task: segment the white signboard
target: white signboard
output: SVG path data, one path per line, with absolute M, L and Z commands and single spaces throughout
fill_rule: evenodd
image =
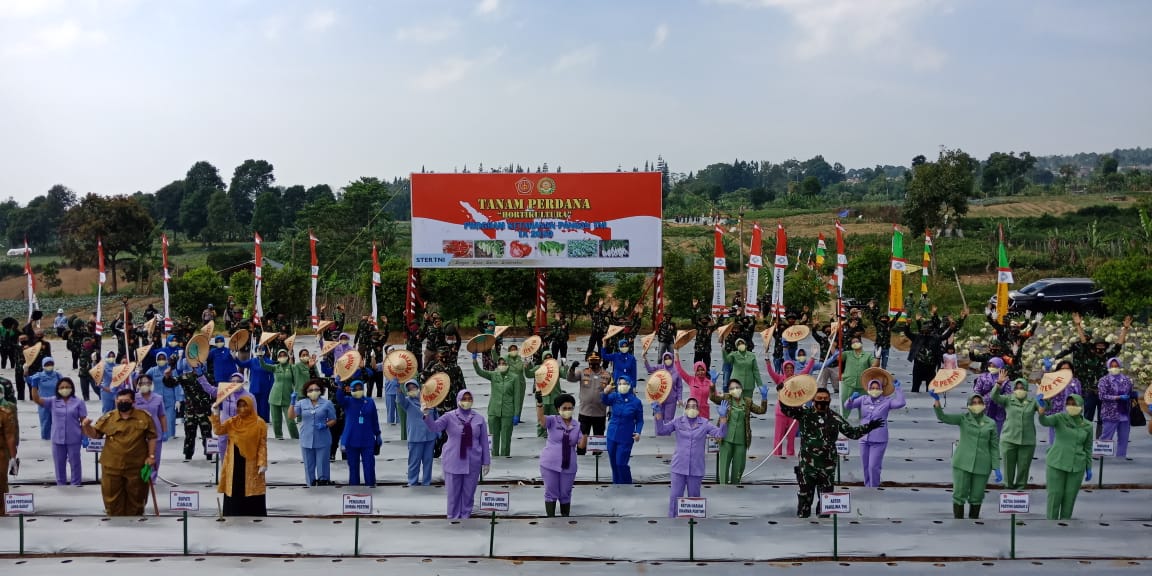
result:
M 695 498 L 681 497 L 677 499 L 677 517 L 707 518 L 707 498 Z
M 102 453 L 105 443 L 105 439 L 101 438 L 102 439 L 89 439 L 89 442 L 86 451 L 90 453 Z
M 497 491 L 481 491 L 481 497 L 480 510 L 492 512 L 510 512 L 510 493 Z
M 720 439 L 712 437 L 707 437 L 707 441 L 706 454 L 718 454 L 720 446 Z
M 607 443 L 606 436 L 600 436 L 592 435 L 588 437 L 587 446 L 587 450 L 592 451 L 607 452 Z
M 999 504 L 999 513 L 1004 514 L 1028 514 L 1030 507 L 1030 496 L 1028 493 L 1006 492 L 1000 493 Z
M 199 493 L 196 491 L 170 491 L 170 511 L 187 511 L 194 512 L 199 511 Z
M 836 453 L 839 455 L 846 456 L 850 454 L 849 446 L 847 440 L 837 440 L 835 445 Z
M 219 439 L 214 437 L 206 439 L 205 454 L 208 455 L 212 455 L 219 454 Z
M 820 495 L 820 514 L 851 514 L 850 493 L 824 493 Z
M 1115 456 L 1115 441 L 1111 440 L 1097 440 L 1099 439 L 1093 441 L 1092 452 L 1092 456 Z
M 372 495 L 364 494 L 343 494 L 343 499 L 342 514 L 347 515 L 370 515 L 373 510 Z
M 6 493 L 4 496 L 4 506 L 6 515 L 30 515 L 34 514 L 34 495 L 30 493 Z

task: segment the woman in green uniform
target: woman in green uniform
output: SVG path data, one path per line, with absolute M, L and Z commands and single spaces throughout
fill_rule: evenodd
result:
M 1012 490 L 1022 490 L 1027 487 L 1030 469 L 1036 446 L 1036 437 L 1035 414 L 1037 410 L 1037 401 L 1028 397 L 1028 382 L 1021 378 L 1013 381 L 1013 395 L 1009 397 L 1001 394 L 999 386 L 993 388 L 992 397 L 993 401 L 1005 409 L 1006 417 L 1000 438 L 1005 472 L 1005 488 Z
M 851 398 L 854 393 L 865 394 L 860 384 L 860 376 L 865 369 L 880 364 L 874 355 L 863 351 L 860 337 L 852 337 L 850 343 L 850 350 L 842 355 L 843 369 L 840 396 L 842 403 L 842 414 L 847 418 L 850 412 L 843 408 Z
M 1046 403 L 1043 399 L 1037 399 L 1040 424 L 1055 429 L 1055 439 L 1046 454 L 1047 518 L 1051 520 L 1070 519 L 1081 484 L 1081 475 L 1086 482 L 1092 480 L 1092 447 L 1094 436 L 1092 424 L 1082 417 L 1084 402 L 1080 395 L 1068 395 L 1063 413 L 1045 415 Z
M 750 422 L 751 414 L 765 414 L 767 410 L 767 389 L 763 386 L 759 387 L 762 399 L 759 405 L 753 403 L 751 389 L 747 395 L 744 394 L 742 382 L 733 377 L 728 384 L 728 393 L 720 396 L 714 388 L 711 394 L 711 402 L 722 406 L 718 417 L 727 417 L 727 431 L 721 443 L 719 457 L 719 475 L 718 482 L 722 484 L 739 484 L 743 475 L 747 458 L 747 451 L 751 441 L 751 427 Z M 739 370 L 739 365 L 733 361 L 733 375 Z M 723 401 L 728 401 L 725 413 Z
M 725 355 L 725 360 L 731 367 L 731 374 L 728 381 L 739 381 L 747 388 L 749 397 L 753 390 L 762 386 L 762 381 L 756 360 L 755 353 L 748 350 L 745 340 L 741 338 L 736 340 L 736 350 L 729 352 Z M 729 428 L 734 427 L 730 419 Z
M 492 449 L 492 456 L 510 456 L 510 445 L 513 427 L 512 418 L 515 413 L 514 398 L 514 387 L 517 381 L 509 369 L 508 361 L 504 358 L 496 356 L 496 371 L 489 371 L 482 368 L 478 361 L 479 354 L 473 353 L 473 366 L 476 374 L 492 383 L 488 407 L 488 426 L 493 438 Z
M 981 508 L 990 471 L 995 472 L 996 482 L 1002 482 L 1002 477 L 997 465 L 999 461 L 999 441 L 994 420 L 984 415 L 985 405 L 982 397 L 976 394 L 969 398 L 967 414 L 947 414 L 942 411 L 938 393 L 930 390 L 929 394 L 934 400 L 933 408 L 937 417 L 942 423 L 960 426 L 960 439 L 952 459 L 953 480 L 953 511 L 955 519 L 963 518 L 965 502 L 970 505 L 969 518 L 979 518 Z

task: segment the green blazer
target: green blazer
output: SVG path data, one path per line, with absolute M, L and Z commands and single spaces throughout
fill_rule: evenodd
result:
M 1074 417 L 1064 412 L 1056 415 L 1040 414 L 1039 421 L 1042 425 L 1055 428 L 1055 436 L 1053 444 L 1047 451 L 1046 466 L 1071 473 L 1081 474 L 1091 465 L 1094 434 L 1092 423 L 1079 416 Z
M 276 406 L 289 406 L 291 402 L 291 394 L 294 392 L 301 397 L 303 387 L 309 378 L 309 367 L 305 363 L 271 364 L 260 358 L 260 366 L 266 371 L 273 373 L 273 385 L 269 397 L 269 404 Z
M 756 361 L 755 353 L 747 351 L 743 352 L 735 351 L 725 354 L 725 361 L 732 366 L 731 378 L 740 381 L 745 394 L 751 395 L 755 388 L 762 385 L 762 379 Z
M 484 370 L 477 361 L 473 360 L 474 369 L 477 374 L 491 383 L 491 391 L 487 413 L 489 417 L 510 417 L 515 413 L 514 392 L 514 387 L 516 383 L 516 378 L 510 369 L 504 372 Z
M 1036 446 L 1036 435 L 1035 416 L 1038 406 L 1034 398 L 1030 397 L 1020 400 L 1011 395 L 1003 395 L 1000 391 L 1000 385 L 993 388 L 992 400 L 1006 409 L 1006 417 L 1001 434 L 1001 442 L 1025 446 Z
M 854 350 L 849 350 L 841 356 L 844 362 L 844 369 L 842 377 L 842 381 L 844 386 L 856 389 L 861 389 L 860 376 L 863 371 L 872 365 L 875 358 L 873 354 L 862 351 L 858 357 Z
M 970 413 L 958 414 L 947 414 L 939 407 L 934 407 L 937 418 L 943 423 L 960 426 L 960 440 L 952 460 L 953 468 L 977 475 L 987 476 L 993 468 L 998 467 L 1000 457 L 999 444 L 995 422 L 992 418 L 983 415 L 978 417 Z

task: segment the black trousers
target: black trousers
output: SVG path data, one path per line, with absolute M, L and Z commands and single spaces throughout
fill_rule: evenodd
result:
M 600 332 L 593 332 L 590 336 L 588 345 L 586 349 L 586 357 L 595 351 L 598 355 L 603 356 L 603 344 L 604 333 Z
M 912 386 L 911 390 L 914 394 L 920 391 L 921 382 L 923 383 L 926 389 L 937 372 L 937 368 L 935 364 L 929 363 L 914 362 L 913 366 L 912 381 Z
M 598 417 L 593 416 L 579 415 L 578 420 L 581 431 L 581 435 L 585 438 L 590 435 L 604 435 L 606 427 L 606 422 L 607 418 L 602 416 Z M 577 448 L 578 455 L 582 455 L 586 454 L 586 448 Z
M 553 341 L 551 344 L 552 357 L 558 360 L 567 357 L 568 345 L 567 341 Z
M 710 369 L 711 357 L 711 352 L 703 352 L 697 351 L 694 355 L 693 363 L 699 362 L 703 362 L 708 369 Z

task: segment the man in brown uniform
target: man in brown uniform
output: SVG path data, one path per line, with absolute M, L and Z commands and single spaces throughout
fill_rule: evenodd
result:
M 14 463 L 17 456 L 18 444 L 18 427 L 16 405 L 9 402 L 0 396 L 0 495 L 9 492 L 8 477 L 11 472 L 10 468 Z M 4 508 L 0 504 L 0 516 L 4 515 Z
M 94 424 L 87 417 L 82 423 L 85 434 L 94 439 L 106 438 L 101 460 L 103 467 L 102 492 L 107 514 L 111 516 L 143 516 L 148 492 L 148 483 L 142 479 L 141 470 L 145 464 L 155 466 L 154 458 L 157 434 L 151 415 L 146 411 L 134 408 L 135 394 L 130 388 L 119 392 L 116 397 L 116 410 L 105 414 Z

